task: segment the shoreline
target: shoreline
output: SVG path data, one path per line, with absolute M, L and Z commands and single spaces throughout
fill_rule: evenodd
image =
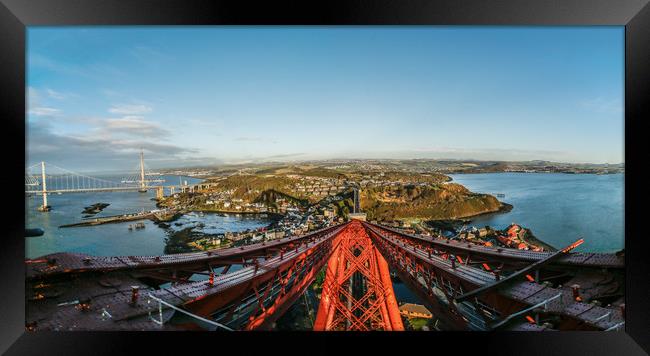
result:
M 442 219 L 426 219 L 425 221 L 448 223 L 454 224 L 455 223 L 460 224 L 471 223 L 474 218 L 486 216 L 493 214 L 499 214 L 511 212 L 514 207 L 513 205 L 505 202 L 500 202 L 501 205 L 498 210 L 494 211 L 489 211 L 476 214 L 452 218 Z
M 530 229 L 526 228 L 524 228 L 527 232 L 526 237 L 521 240 L 523 240 L 528 243 L 534 245 L 540 246 L 541 247 L 546 251 L 555 252 L 559 249 L 541 240 L 535 236 L 534 235 Z
M 191 209 L 183 213 L 184 214 L 191 212 L 213 213 L 217 214 L 234 215 L 261 215 L 265 214 L 272 218 L 278 218 L 280 219 L 285 216 L 284 214 L 271 212 L 253 212 L 247 211 L 243 212 L 231 211 L 218 210 L 204 209 Z
M 466 220 L 470 222 L 474 219 L 478 217 L 482 217 L 494 214 L 494 215 L 499 214 L 509 213 L 514 207 L 513 205 L 508 203 L 502 202 L 500 202 L 501 205 L 498 210 L 494 211 L 490 211 L 477 214 L 458 218 L 458 219 L 455 220 Z
M 511 212 L 514 207 L 513 205 L 505 202 L 500 202 L 501 204 L 500 208 L 495 211 L 490 211 L 477 214 L 454 218 L 442 219 L 431 219 L 423 220 L 435 225 L 448 227 L 444 230 L 453 231 L 447 228 L 452 227 L 455 231 L 457 227 L 456 225 L 460 226 L 472 223 L 473 219 L 493 214 L 499 214 Z
M 455 233 L 456 231 L 457 225 L 472 224 L 474 218 L 495 214 L 508 213 L 515 207 L 511 204 L 501 202 L 502 206 L 498 211 L 492 212 L 488 212 L 475 215 L 466 218 L 442 220 L 432 220 L 432 222 L 436 222 L 441 223 L 449 227 L 453 227 Z M 526 243 L 542 247 L 546 251 L 550 251 L 552 252 L 557 251 L 559 249 L 545 242 L 538 238 L 533 234 L 531 229 L 524 227 L 526 231 L 526 237 L 522 239 Z M 500 227 L 490 226 L 492 229 Z

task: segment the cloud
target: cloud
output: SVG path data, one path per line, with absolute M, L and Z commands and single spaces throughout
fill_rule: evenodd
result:
M 27 88 L 27 98 L 26 96 L 27 104 L 27 111 L 28 113 L 35 108 L 37 108 L 42 105 L 41 104 L 41 96 L 38 90 L 31 86 Z
M 143 104 L 118 104 L 112 106 L 109 110 L 109 112 L 114 114 L 133 115 L 139 115 L 151 112 L 153 107 Z
M 289 153 L 285 154 L 279 154 L 263 157 L 256 159 L 252 159 L 253 161 L 258 162 L 279 161 L 291 161 L 295 160 L 299 157 L 304 156 L 307 154 L 305 153 Z
M 154 138 L 158 138 L 167 136 L 171 133 L 156 123 L 144 120 L 141 116 L 128 115 L 117 119 L 108 119 L 103 122 L 103 126 L 99 129 L 104 133 L 113 134 L 125 134 L 133 136 L 140 136 Z
M 30 115 L 41 116 L 47 116 L 51 117 L 60 116 L 61 112 L 61 110 L 53 108 L 47 107 L 35 107 L 29 109 L 28 112 Z
M 200 127 L 218 128 L 220 129 L 227 125 L 222 120 L 213 119 L 215 120 L 194 119 L 191 119 L 187 121 L 192 124 L 196 125 Z
M 39 102 L 40 96 L 38 90 L 37 90 L 33 87 L 29 86 L 27 90 L 27 97 L 30 102 L 35 104 Z
M 61 100 L 65 98 L 65 95 L 61 93 L 50 89 L 46 89 L 47 94 L 52 98 Z
M 157 163 L 149 165 L 152 169 L 161 162 L 165 162 L 169 165 L 183 162 L 188 158 L 196 158 L 197 149 L 178 146 L 145 138 L 139 139 L 111 138 L 87 132 L 72 135 L 53 132 L 51 124 L 46 121 L 30 122 L 27 129 L 27 157 L 30 164 L 42 160 L 61 167 L 72 170 L 105 170 L 114 169 L 129 170 L 136 166 L 139 160 L 138 155 L 141 148 L 145 151 L 145 160 Z
M 268 156 L 263 159 L 271 159 L 286 158 L 290 158 L 304 155 L 307 153 L 290 153 L 286 154 L 280 154 Z
M 46 88 L 45 91 L 48 96 L 49 97 L 53 99 L 60 100 L 64 100 L 70 98 L 77 97 L 77 95 L 75 94 L 69 93 L 65 93 Z
M 30 115 L 48 117 L 60 117 L 63 112 L 59 109 L 55 108 L 45 103 L 43 99 L 51 98 L 58 100 L 62 100 L 66 98 L 74 96 L 73 94 L 65 94 L 50 89 L 38 90 L 33 87 L 28 87 L 27 92 L 27 100 L 28 106 L 27 113 Z M 44 91 L 45 95 L 42 95 Z
M 275 144 L 277 141 L 272 139 L 268 139 L 263 137 L 252 137 L 245 136 L 241 137 L 237 137 L 234 139 L 235 141 L 246 142 L 263 142 Z

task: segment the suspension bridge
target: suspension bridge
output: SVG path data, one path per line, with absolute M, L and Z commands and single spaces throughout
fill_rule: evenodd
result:
M 48 203 L 48 195 L 53 194 L 114 191 L 137 191 L 143 193 L 150 189 L 156 189 L 158 198 L 163 197 L 165 187 L 173 194 L 175 189 L 183 190 L 187 189 L 191 191 L 195 187 L 186 184 L 170 185 L 164 186 L 165 180 L 160 178 L 148 169 L 144 161 L 144 154 L 141 150 L 139 166 L 130 173 L 123 177 L 99 178 L 72 171 L 43 161 L 26 168 L 25 177 L 25 191 L 27 195 L 35 194 L 42 195 L 43 202 L 38 211 L 48 211 L 52 208 Z

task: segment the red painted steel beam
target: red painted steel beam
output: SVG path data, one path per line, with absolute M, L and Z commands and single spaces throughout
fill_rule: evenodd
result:
M 397 237 L 414 245 L 422 247 L 426 246 L 441 251 L 458 255 L 466 255 L 477 256 L 489 261 L 498 261 L 513 264 L 524 265 L 544 259 L 554 253 L 552 252 L 545 252 L 523 251 L 516 249 L 483 246 L 463 241 L 426 237 L 408 234 L 392 228 L 367 222 L 363 222 L 364 226 L 369 227 L 381 235 Z M 557 265 L 596 268 L 624 269 L 624 257 L 615 254 L 601 253 L 578 252 L 565 255 L 560 259 L 553 262 Z
M 330 324 L 334 315 L 333 308 L 334 308 L 333 299 L 336 294 L 332 289 L 337 285 L 336 280 L 336 276 L 338 272 L 339 262 L 341 260 L 340 253 L 340 247 L 337 247 L 330 257 L 327 262 L 327 267 L 323 284 L 319 306 L 314 324 L 313 329 L 317 331 L 322 331 L 326 330 L 326 325 Z
M 399 331 L 404 330 L 404 328 L 401 317 L 398 304 L 394 292 L 392 292 L 387 294 L 386 299 L 386 306 L 392 330 Z M 377 248 L 373 246 L 376 257 L 377 264 L 378 264 L 381 281 L 384 286 L 391 286 L 392 291 L 392 281 L 390 275 L 388 264 Z
M 282 315 L 313 281 L 316 275 L 325 264 L 338 242 L 337 236 L 333 235 L 307 245 L 296 246 L 296 249 L 288 250 L 284 256 L 276 256 L 260 264 L 255 273 L 251 274 L 255 267 L 249 267 L 231 274 L 238 274 L 243 277 L 230 280 L 226 283 L 216 283 L 215 288 L 201 289 L 201 294 L 187 301 L 183 305 L 186 309 L 200 316 L 208 317 L 217 310 L 229 309 L 233 311 L 244 306 L 244 300 L 255 294 L 254 304 L 259 306 L 246 316 L 248 321 L 242 326 L 228 324 L 233 313 L 229 313 L 225 320 L 218 321 L 230 326 L 246 330 L 263 329 L 268 329 L 277 318 Z M 289 289 L 285 290 L 283 286 L 293 275 L 297 276 Z M 280 287 L 281 292 L 273 296 L 268 293 L 271 289 Z M 179 286 L 178 289 L 188 293 L 187 286 Z M 268 298 L 272 298 L 270 305 L 263 307 Z M 257 288 L 265 288 L 265 293 L 258 293 Z M 229 274 L 221 278 L 226 278 Z
M 303 244 L 325 235 L 334 235 L 342 229 L 344 225 L 338 225 L 299 236 L 285 238 L 238 247 L 197 252 L 155 256 L 94 256 L 72 253 L 56 253 L 25 261 L 27 279 L 46 278 L 50 276 L 91 272 L 102 272 L 126 270 L 141 270 L 188 269 L 203 268 L 208 265 L 216 267 L 240 263 L 277 254 L 284 250 Z
M 374 243 L 399 274 L 415 288 L 419 295 L 424 295 L 433 306 L 439 297 L 432 293 L 433 286 L 444 294 L 447 302 L 447 314 L 452 320 L 459 316 L 459 311 L 452 299 L 463 294 L 467 290 L 472 290 L 492 283 L 497 279 L 486 271 L 458 263 L 454 266 L 449 259 L 444 259 L 440 256 L 428 255 L 427 251 L 420 248 L 415 248 L 398 238 L 382 236 L 370 228 L 370 235 Z M 480 296 L 480 302 L 498 313 L 503 318 L 535 305 L 550 303 L 544 313 L 561 317 L 558 328 L 564 330 L 574 329 L 595 330 L 603 330 L 620 322 L 622 318 L 610 308 L 605 308 L 574 301 L 570 296 L 560 298 L 566 291 L 528 281 L 520 275 L 521 281 L 515 281 L 509 286 L 490 291 L 485 295 Z M 611 320 L 601 317 L 612 312 Z M 566 251 L 577 244 L 572 244 Z M 491 327 L 492 323 L 488 323 L 487 328 Z M 463 320 L 468 322 L 464 315 Z M 576 310 L 582 311 L 576 314 Z
M 362 224 L 358 220 L 353 220 L 339 233 L 340 241 L 336 250 L 331 256 L 329 261 L 321 297 L 321 301 L 314 326 L 315 331 L 338 330 L 404 330 L 386 262 L 376 249 Z M 366 282 L 355 285 L 353 281 L 361 277 Z

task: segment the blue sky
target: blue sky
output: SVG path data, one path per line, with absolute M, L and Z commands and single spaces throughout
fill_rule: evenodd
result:
M 30 163 L 43 160 L 65 168 L 81 170 L 119 169 L 137 164 L 137 152 L 143 146 L 150 168 L 227 163 L 342 158 L 438 158 L 516 160 L 541 159 L 566 162 L 623 163 L 624 27 L 140 27 L 32 27 L 28 29 L 27 57 L 28 117 L 27 153 Z

